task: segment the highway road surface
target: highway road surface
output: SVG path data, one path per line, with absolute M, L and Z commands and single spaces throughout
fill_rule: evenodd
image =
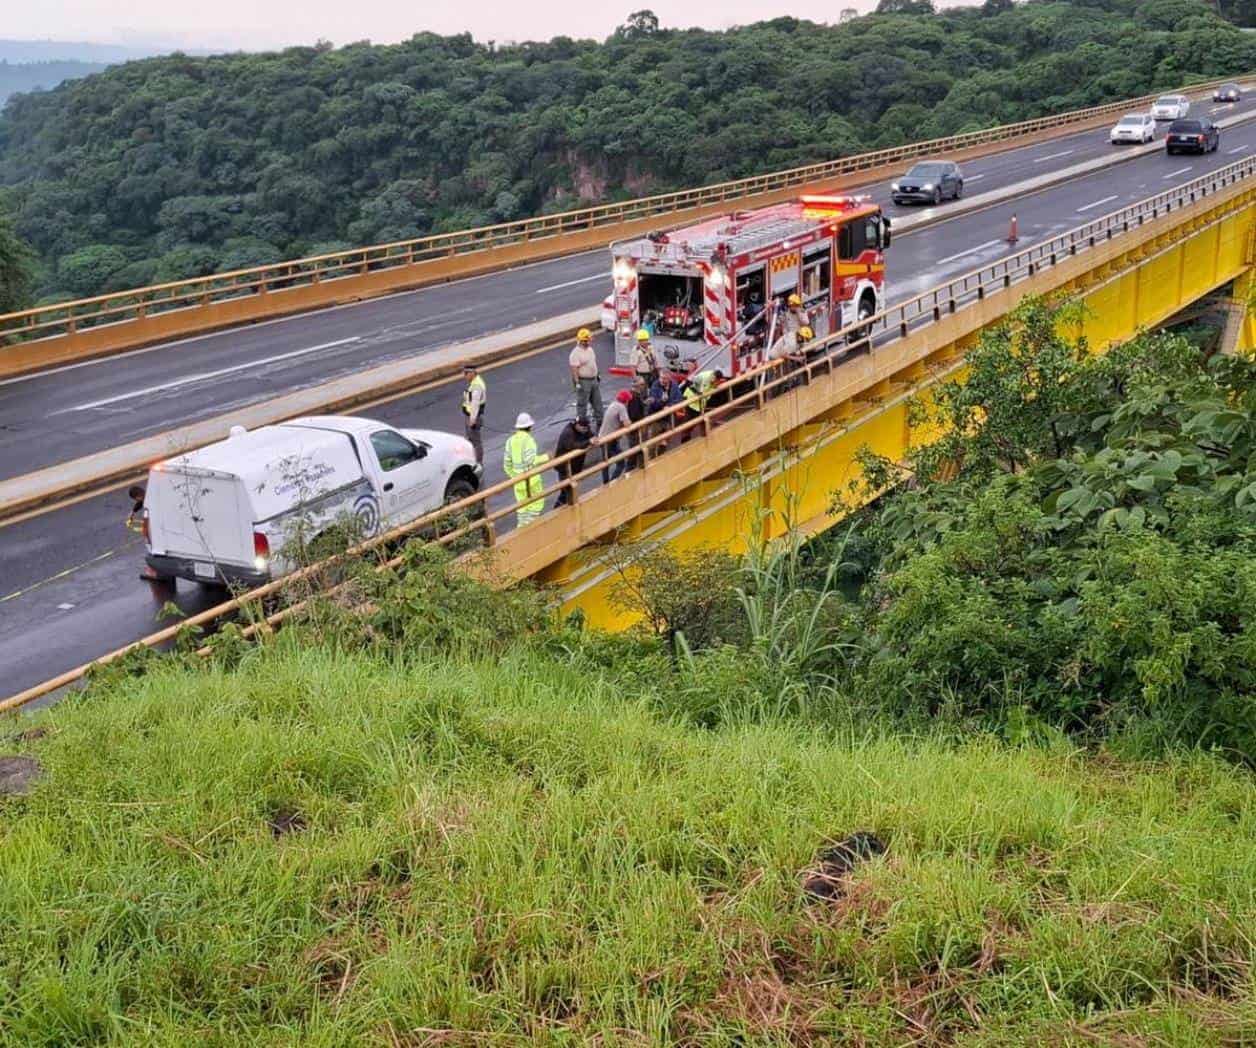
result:
M 599 251 L 170 344 L 0 384 L 0 476 L 9 478 L 394 359 L 596 304 L 610 291 L 608 251 Z M 0 528 L 0 696 L 15 692 L 153 632 L 158 611 L 171 599 L 187 614 L 217 603 L 222 594 L 181 582 L 176 590 L 141 582 L 142 542 L 122 526 L 130 505 L 122 490 Z M 1256 121 L 1223 132 L 1220 150 L 1211 156 L 1166 156 L 1162 151 L 1086 175 L 1026 197 L 938 222 L 896 238 L 886 258 L 890 300 L 899 301 L 1014 251 L 1005 241 L 1010 216 L 1017 213 L 1021 248 L 1233 161 L 1256 147 Z M 549 449 L 574 408 L 562 348 L 488 371 L 489 407 L 485 445 L 487 483 L 501 479 L 501 450 L 516 411 L 528 410 L 538 419 L 537 440 Z M 1103 128 L 963 164 L 968 197 L 1112 153 Z M 461 431 L 456 383 L 382 405 L 370 413 L 388 423 Z M 888 182 L 866 188 L 892 217 L 924 212 L 888 204 Z M 1202 106 L 1218 118 L 1256 106 L 1256 97 L 1234 107 Z M 609 365 L 609 338 L 602 338 L 598 350 Z

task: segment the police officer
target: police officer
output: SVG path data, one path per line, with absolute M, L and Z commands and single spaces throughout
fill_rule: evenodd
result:
M 464 415 L 464 424 L 466 439 L 472 444 L 478 464 L 483 465 L 483 452 L 482 429 L 487 393 L 485 384 L 474 364 L 463 364 L 462 372 L 466 384 L 463 392 L 461 408 Z

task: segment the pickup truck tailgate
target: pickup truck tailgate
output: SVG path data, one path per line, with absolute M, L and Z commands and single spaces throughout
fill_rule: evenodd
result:
M 242 483 L 238 477 L 194 471 L 185 472 L 166 469 L 151 472 L 146 499 L 149 521 L 150 546 L 153 553 L 183 557 L 208 562 L 219 561 L 240 565 L 251 565 L 253 557 L 252 528 L 242 490 Z

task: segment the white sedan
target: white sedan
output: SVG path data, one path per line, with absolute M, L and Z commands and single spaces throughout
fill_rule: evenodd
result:
M 1151 116 L 1158 121 L 1168 121 L 1181 119 L 1186 116 L 1190 108 L 1190 103 L 1186 96 L 1178 94 L 1164 95 L 1157 99 L 1151 108 Z
M 1146 143 L 1154 140 L 1156 129 L 1156 119 L 1149 113 L 1132 113 L 1124 116 L 1110 131 L 1110 142 L 1114 144 L 1129 143 Z

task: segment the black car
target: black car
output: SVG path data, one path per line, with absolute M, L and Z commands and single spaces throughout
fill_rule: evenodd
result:
M 1210 121 L 1205 119 L 1195 120 L 1176 120 L 1170 125 L 1166 138 L 1166 152 L 1170 155 L 1181 152 L 1190 152 L 1203 153 L 1216 151 L 1219 145 L 1219 129 Z
M 1237 102 L 1241 100 L 1241 91 L 1237 83 L 1228 83 L 1222 85 L 1215 90 L 1213 96 L 1213 101 L 1218 102 Z
M 891 196 L 894 203 L 917 202 L 939 204 L 944 199 L 959 199 L 963 192 L 963 176 L 958 164 L 946 161 L 926 161 L 915 164 L 903 177 L 891 184 Z

